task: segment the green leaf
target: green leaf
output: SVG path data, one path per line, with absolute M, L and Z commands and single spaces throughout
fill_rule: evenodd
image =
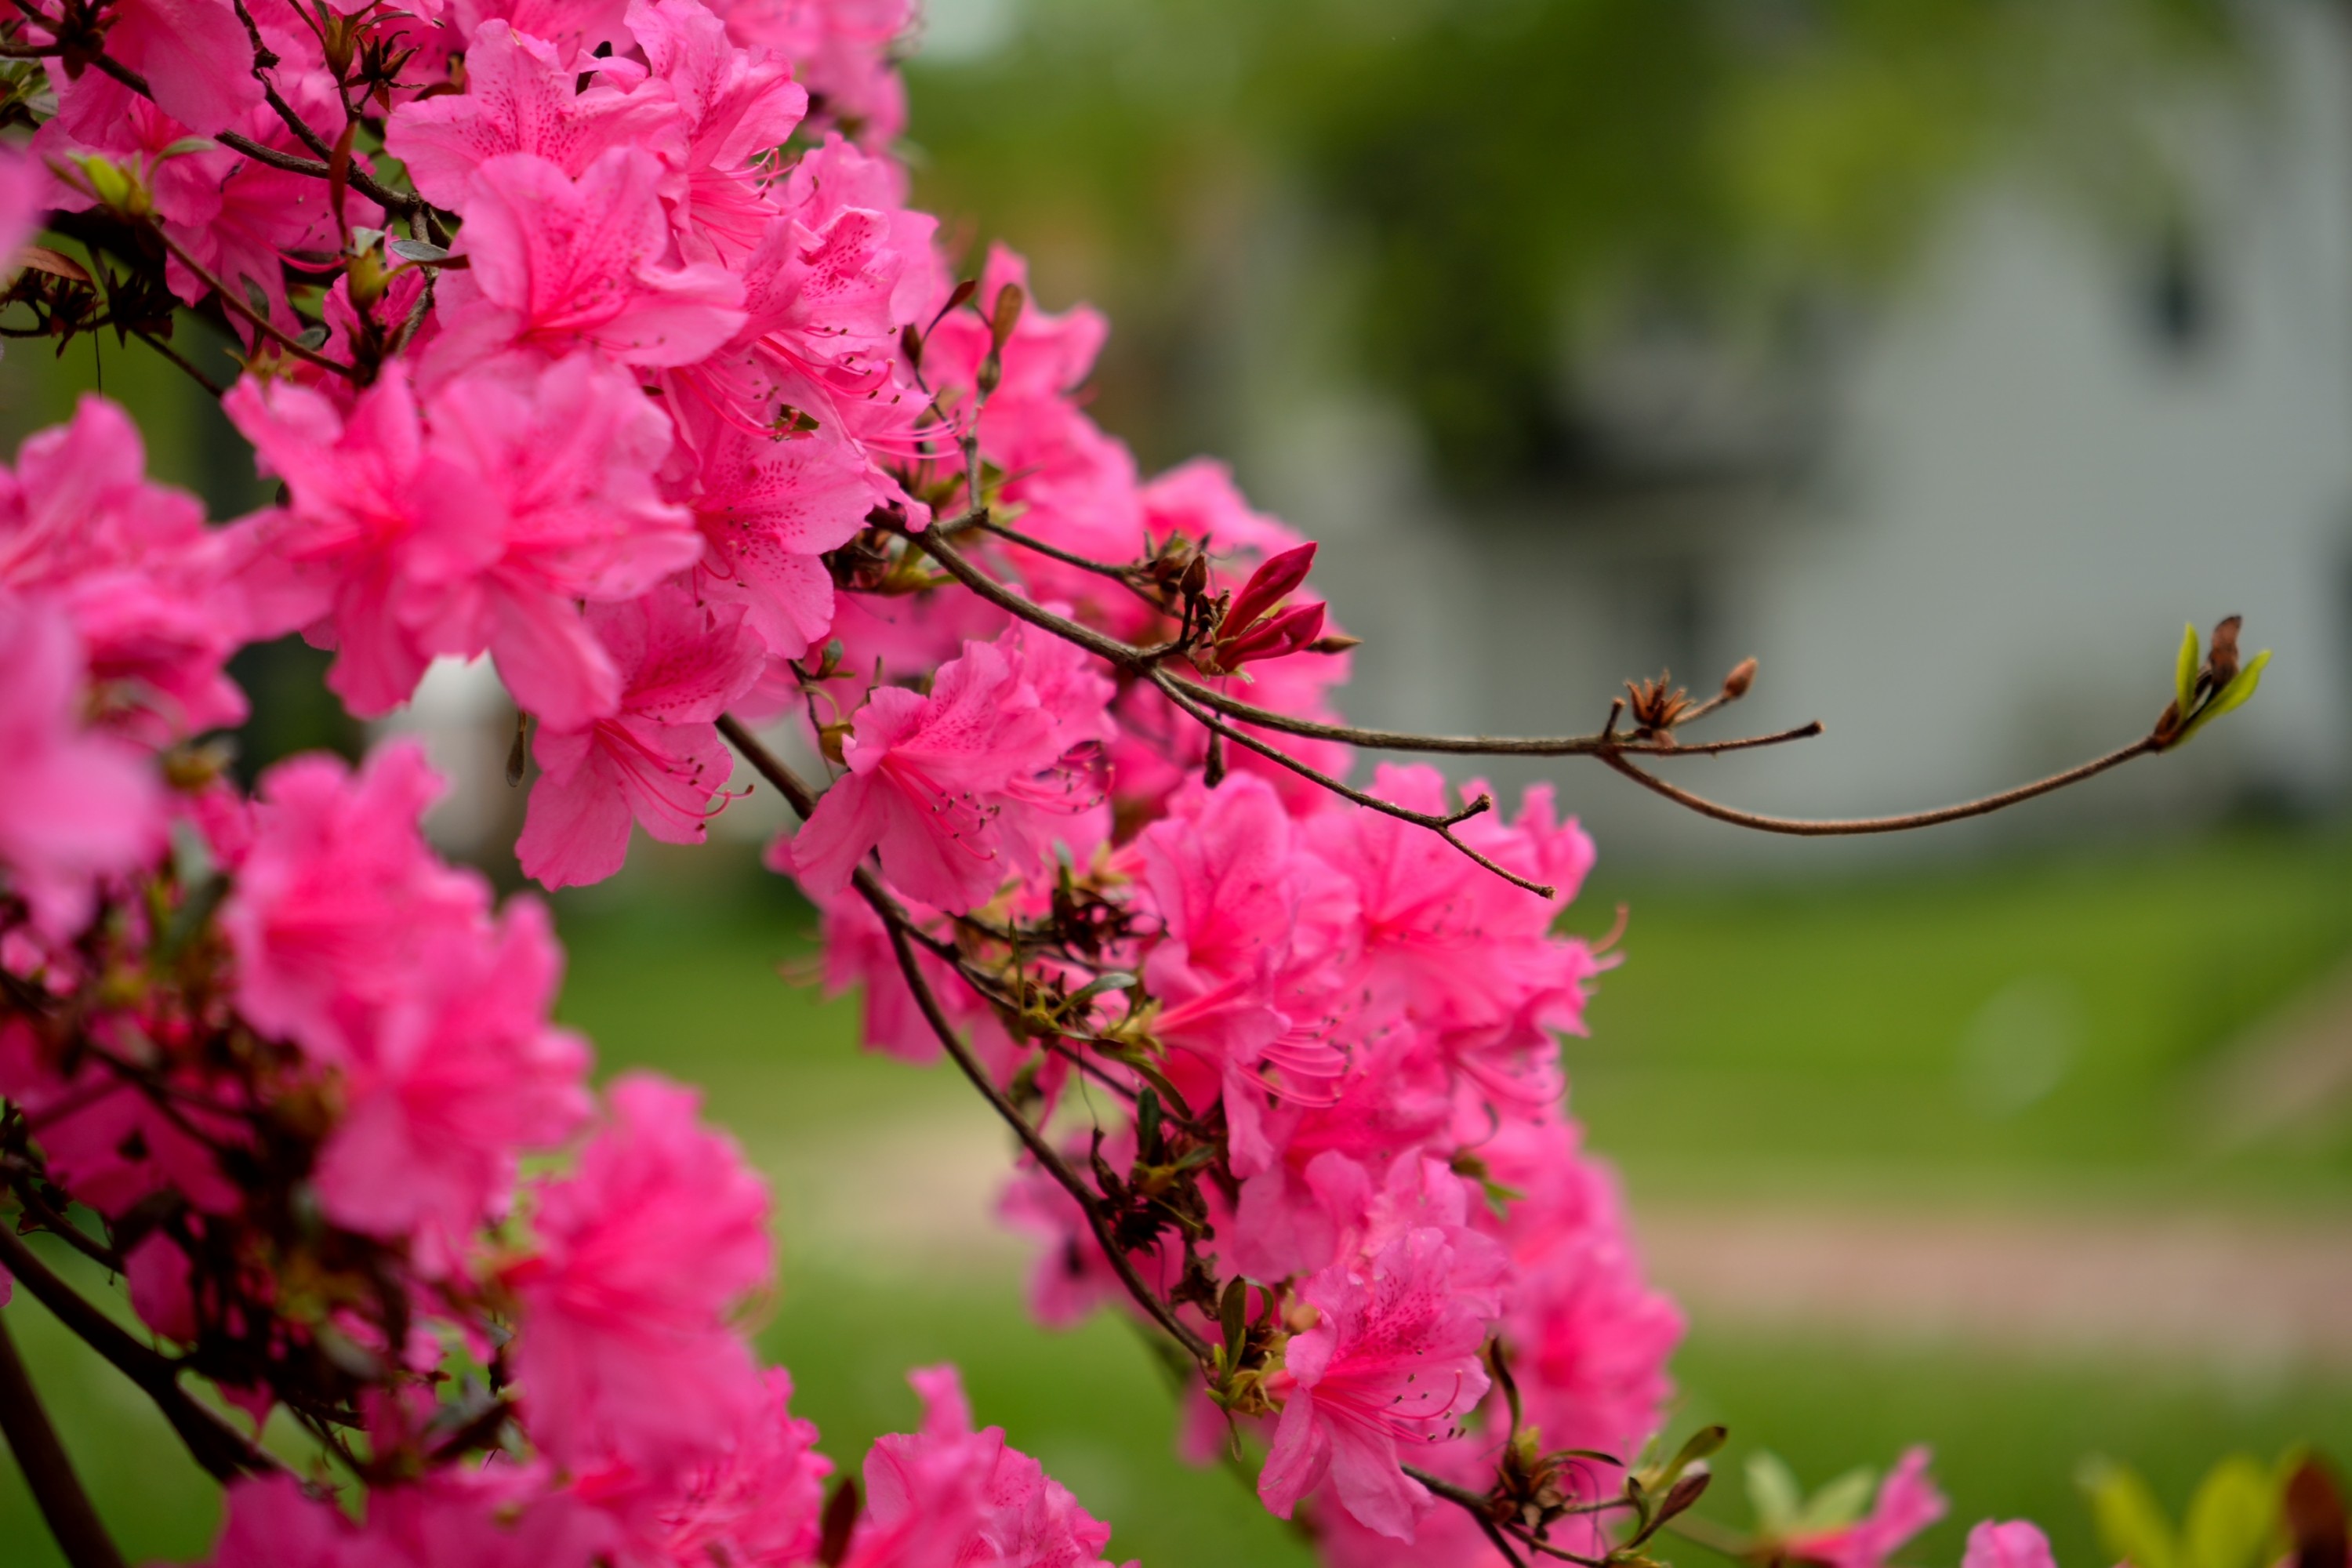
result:
M 2268 1468 L 2249 1455 L 2225 1457 L 2204 1479 L 2191 1501 L 2184 1525 L 2181 1568 L 2249 1568 L 2259 1560 L 2279 1517 L 2279 1491 Z
M 2137 1568 L 2183 1568 L 2170 1523 L 2145 1481 L 2131 1468 L 2102 1458 L 2085 1464 L 2079 1479 L 2086 1493 L 2105 1555 Z
M 1727 1438 L 1727 1429 L 1719 1424 L 1698 1428 L 1686 1438 L 1663 1473 L 1668 1486 L 1691 1465 L 1710 1457 L 1721 1449 Z
M 1073 995 L 1073 1000 L 1083 1001 L 1108 992 L 1126 990 L 1137 984 L 1137 977 L 1131 973 L 1115 971 L 1102 973 Z
M 157 156 L 157 162 L 177 156 L 219 150 L 221 143 L 205 136 L 191 135 L 178 139 L 164 148 Z
M 2272 657 L 2271 650 L 2265 649 L 2253 656 L 2182 731 L 2175 744 L 2184 742 L 2208 722 L 2242 704 L 2253 695 L 2258 687 L 2262 673 Z
M 2189 624 L 2185 626 L 2176 667 L 2177 713 L 2185 720 L 2192 710 L 2196 679 L 2200 666 L 2200 645 L 2195 625 Z
M 1748 1493 L 1756 1513 L 1759 1533 L 1773 1539 L 1787 1535 L 1795 1527 L 1803 1500 L 1795 1477 L 1783 1461 L 1770 1452 L 1759 1450 L 1748 1457 L 1745 1468 Z
M 421 263 L 430 263 L 446 261 L 452 254 L 445 247 L 415 238 L 395 238 L 390 241 L 388 248 L 393 255 L 404 260 Z
M 1866 1468 L 1857 1468 L 1829 1482 L 1807 1502 L 1797 1523 L 1801 1532 L 1811 1533 L 1840 1529 L 1858 1520 L 1868 1507 L 1875 1479 L 1874 1472 Z
M 1242 1278 L 1236 1277 L 1226 1284 L 1220 1301 L 1220 1327 L 1226 1363 L 1229 1366 L 1237 1360 L 1245 1339 L 1246 1324 L 1247 1288 Z

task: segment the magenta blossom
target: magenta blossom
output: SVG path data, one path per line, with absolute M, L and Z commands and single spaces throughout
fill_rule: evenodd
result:
M 1362 1278 L 1339 1262 L 1310 1279 L 1301 1295 L 1322 1317 L 1315 1327 L 1289 1340 L 1283 1373 L 1269 1385 L 1285 1401 L 1272 1447 L 1259 1479 L 1259 1495 L 1272 1511 L 1287 1519 L 1301 1498 L 1328 1479 L 1341 1506 L 1369 1530 L 1407 1540 L 1433 1502 L 1426 1489 L 1399 1468 L 1413 1449 L 1446 1440 L 1486 1394 L 1489 1381 L 1481 1361 L 1487 1322 L 1475 1300 L 1457 1290 L 1460 1260 L 1440 1229 L 1421 1227 L 1398 1236 L 1371 1258 Z
M 624 684 L 618 712 L 577 731 L 541 727 L 532 747 L 542 773 L 533 787 L 517 853 L 524 872 L 551 888 L 595 882 L 618 870 L 625 857 L 632 818 L 665 843 L 700 842 L 732 763 L 712 723 L 757 676 L 764 650 L 738 607 L 715 612 L 674 584 L 624 605 L 591 607 L 587 621 L 619 669 Z
M 163 791 L 141 752 L 121 739 L 85 731 L 79 717 L 87 700 L 87 670 L 81 641 L 63 607 L 47 600 L 0 592 L 0 879 L 30 906 L 37 930 L 52 939 L 68 936 L 89 918 L 100 881 L 146 865 L 162 849 L 164 826 Z
M 445 283 L 439 310 L 445 331 L 430 351 L 434 375 L 443 375 L 507 348 L 528 348 L 558 357 L 583 344 L 593 344 L 624 363 L 649 367 L 690 364 L 727 342 L 744 322 L 741 280 L 714 264 L 670 265 L 665 259 L 668 233 L 658 195 L 663 169 L 653 154 L 635 146 L 615 146 L 590 162 L 576 179 L 553 162 L 531 153 L 504 153 L 486 161 L 468 176 L 462 209 L 467 220 L 461 244 L 471 263 L 459 282 Z
M 1884 1568 L 1905 1543 L 1941 1518 L 1948 1510 L 1947 1500 L 1927 1477 L 1931 1450 L 1921 1445 L 1908 1448 L 1881 1482 L 1870 1513 L 1858 1521 L 1834 1529 L 1794 1535 L 1780 1543 L 1786 1556 L 1833 1568 Z
M 1968 1535 L 1961 1568 L 2056 1568 L 2048 1539 L 2039 1528 L 2028 1521 L 1994 1521 L 1989 1519 L 1975 1525 Z
M 687 1466 L 712 1456 L 761 1402 L 747 1345 L 729 1328 L 729 1310 L 769 1277 L 772 1262 L 766 1192 L 730 1139 L 698 1123 L 697 1094 L 646 1074 L 630 1074 L 608 1089 L 611 1119 L 583 1153 L 577 1172 L 540 1186 L 531 1220 L 540 1248 L 509 1276 L 523 1309 L 514 1357 L 530 1427 L 544 1452 L 573 1469 L 618 1462 L 646 1472 Z
M 480 931 L 490 897 L 479 877 L 446 867 L 424 842 L 418 819 L 443 787 L 416 742 L 380 746 L 356 774 L 331 756 L 301 756 L 275 766 L 260 781 L 252 837 L 220 919 L 238 958 L 237 1003 L 244 1015 L 258 1026 L 289 1038 L 331 1065 L 347 1061 L 352 1032 L 368 1015 L 401 1001 L 419 978 L 425 952 L 439 941 Z
M 679 110 L 669 93 L 643 79 L 643 70 L 617 61 L 591 72 L 583 89 L 579 69 L 559 57 L 555 45 L 517 31 L 503 18 L 484 22 L 466 48 L 467 91 L 404 103 L 388 118 L 385 149 L 403 161 L 417 191 L 439 205 L 455 207 L 464 200 L 470 175 L 491 159 L 508 153 L 536 154 L 576 180 L 601 155 L 615 147 L 661 145 L 676 138 Z
M 337 1223 L 374 1235 L 410 1237 L 413 1256 L 427 1274 L 446 1273 L 465 1255 L 469 1237 L 500 1216 L 522 1152 L 558 1146 L 588 1119 L 586 1043 L 546 1021 L 560 975 L 561 958 L 545 910 L 536 902 L 517 899 L 496 931 L 446 929 L 424 946 L 409 985 L 356 1026 L 342 1073 L 343 1117 L 322 1150 L 315 1179 L 323 1210 Z
M 970 1410 L 953 1366 L 918 1369 L 908 1377 L 924 1400 L 924 1421 L 919 1433 L 877 1438 L 865 1467 L 868 1511 L 845 1559 L 852 1568 L 957 1568 L 968 1564 L 1003 1568 L 1109 1568 L 1101 1556 L 1110 1528 L 1090 1518 L 1067 1489 L 1045 1475 L 1036 1460 L 1008 1447 L 1002 1428 L 971 1429 Z
M 798 837 L 778 846 L 788 865 L 820 897 L 840 892 L 865 855 L 878 848 L 884 875 L 907 895 L 948 911 L 962 911 L 984 902 L 1006 879 L 1034 864 L 1059 821 L 1077 816 L 1097 802 L 1072 752 L 1105 735 L 1110 684 L 1078 649 L 1024 626 L 993 643 L 966 643 L 962 656 L 942 666 L 929 697 L 894 687 L 877 689 L 860 711 L 843 750 L 849 772 L 828 791 Z

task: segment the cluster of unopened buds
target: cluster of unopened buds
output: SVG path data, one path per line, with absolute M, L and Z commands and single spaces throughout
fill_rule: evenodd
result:
M 1674 731 L 1749 689 L 1752 661 L 1703 705 L 1660 683 L 1632 689 L 1632 731 L 1503 742 L 1348 730 L 1331 706 L 1353 645 L 1307 590 L 1315 546 L 1249 507 L 1213 462 L 1147 479 L 1080 406 L 1103 321 L 1035 309 L 1020 259 L 1000 248 L 961 281 L 894 159 L 903 0 L 22 0 L 0 29 L 6 120 L 33 132 L 0 157 L 13 335 L 136 337 L 214 385 L 179 322 L 203 317 L 236 343 L 223 399 L 279 500 L 225 525 L 146 477 L 137 431 L 97 397 L 0 474 L 0 1267 L 148 1393 L 230 1492 L 219 1564 L 1081 1564 L 1101 1559 L 1109 1530 L 967 1410 L 952 1370 L 914 1373 L 926 1416 L 834 1489 L 782 1370 L 758 1367 L 740 1317 L 773 1268 L 765 1189 L 686 1089 L 640 1075 L 590 1091 L 588 1045 L 548 1022 L 562 962 L 544 908 L 438 860 L 417 825 L 441 784 L 414 748 L 283 762 L 242 792 L 211 737 L 245 715 L 225 662 L 240 647 L 296 632 L 335 653 L 328 684 L 363 720 L 399 709 L 435 658 L 488 657 L 517 707 L 522 870 L 551 889 L 614 874 L 633 834 L 700 841 L 741 763 L 800 814 L 768 856 L 823 911 L 827 983 L 863 991 L 867 1044 L 918 1062 L 950 1057 L 1020 1141 L 1004 1215 L 1040 1238 L 1034 1306 L 1053 1325 L 1106 1307 L 1137 1315 L 1188 1370 L 1183 1451 L 1249 1468 L 1261 1498 L 1339 1563 L 1641 1563 L 1699 1494 L 1714 1435 L 1655 1459 L 1680 1316 L 1642 1277 L 1615 1185 L 1564 1110 L 1560 1050 L 1608 954 L 1556 929 L 1593 850 L 1541 789 L 1509 820 L 1425 764 L 1346 782 L 1354 748 L 1591 756 L 1688 803 L 1646 761 L 1810 734 L 1690 745 Z M 1908 1459 L 1867 1517 L 1765 1542 L 1777 1556 L 1874 1568 L 1942 1506 Z M 2157 735 L 2088 768 L 2172 744 L 2252 689 L 2230 625 Z M 125 1331 L 48 1261 L 58 1246 L 121 1276 L 145 1336 Z M 2031 1568 L 2039 1538 L 2013 1524 L 1971 1538 L 1969 1568 Z M 259 1427 L 281 1411 L 299 1438 L 290 1460 L 188 1393 L 197 1378 Z M 52 1493 L 42 1500 L 76 1563 L 105 1562 L 102 1530 Z M 795 726 L 824 776 L 803 778 L 757 739 Z

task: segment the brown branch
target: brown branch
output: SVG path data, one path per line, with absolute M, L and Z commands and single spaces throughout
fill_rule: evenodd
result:
M 355 368 L 333 361 L 303 344 L 268 320 L 202 265 L 158 223 L 152 227 L 163 245 L 231 310 L 251 322 L 260 332 L 302 360 L 349 379 L 358 379 Z
M 1747 1562 L 1750 1547 L 1749 1541 L 1736 1531 L 1704 1517 L 1686 1512 L 1664 1522 L 1663 1529 L 1705 1549 L 1736 1562 Z
M 856 889 L 884 922 L 903 976 L 929 1027 L 957 1067 L 1038 1163 L 1078 1205 L 1112 1268 L 1133 1298 L 1196 1362 L 1207 1365 L 1214 1352 L 1144 1282 L 1102 1215 L 1098 1199 L 1038 1130 L 1013 1105 L 969 1049 L 947 1016 L 920 966 L 909 938 L 913 922 L 870 870 L 861 866 L 852 878 Z M 740 753 L 786 798 L 804 822 L 814 810 L 817 796 L 731 716 L 722 716 L 717 726 Z
M 1617 752 L 1660 756 L 1709 755 L 1787 743 L 1821 734 L 1822 727 L 1816 721 L 1771 734 L 1710 742 L 1634 742 L 1612 738 L 1606 731 L 1565 737 L 1453 737 L 1367 729 L 1302 719 L 1244 702 L 1169 670 L 1168 679 L 1195 702 L 1256 727 L 1368 749 L 1470 755 L 1570 756 Z M 988 575 L 934 530 L 907 535 L 966 587 L 1006 612 L 1064 638 L 1129 673 L 1144 677 L 1160 666 L 1161 654 L 1132 646 L 1035 604 Z
M 1491 1537 L 1499 1529 L 1528 1552 L 1592 1568 L 1604 1568 L 1606 1559 L 1591 1557 L 1567 1552 L 1534 1536 L 1516 1521 L 1496 1521 L 1490 1497 L 1411 1465 L 1402 1465 L 1402 1471 L 1436 1496 L 1464 1509 L 1486 1528 Z
M 4 1321 L 0 1318 L 0 1431 L 23 1472 L 27 1487 L 70 1568 L 123 1568 L 123 1560 L 79 1480 Z
M 1180 709 L 1215 733 L 1265 757 L 1354 803 L 1436 833 L 1441 838 L 1483 868 L 1527 891 L 1549 900 L 1558 896 L 1556 888 L 1531 880 L 1504 868 L 1457 837 L 1451 829 L 1461 822 L 1492 808 L 1492 796 L 1482 795 L 1461 812 L 1445 816 L 1414 811 L 1357 789 L 1215 718 L 1185 696 L 1166 671 L 1154 668 L 1150 679 Z
M 126 1270 L 125 1260 L 111 1247 L 91 1237 L 44 1199 L 35 1184 L 35 1173 L 12 1161 L 7 1163 L 8 1184 L 20 1203 L 46 1231 L 55 1236 L 110 1272 L 121 1274 Z
M 68 1329 L 151 1396 L 201 1467 L 224 1482 L 244 1474 L 282 1471 L 282 1463 L 231 1427 L 224 1417 L 197 1401 L 177 1384 L 178 1363 L 141 1342 L 56 1274 L 7 1226 L 0 1225 L 0 1264 Z
M 132 334 L 193 379 L 215 399 L 225 396 L 226 389 L 218 384 L 162 339 L 142 330 L 132 328 Z
M 2074 768 L 2001 793 L 1931 811 L 1883 817 L 1838 819 L 1799 819 L 1759 815 L 1721 805 L 1662 780 L 1613 752 L 1601 752 L 1601 760 L 1616 771 L 1657 794 L 1703 816 L 1735 826 L 1759 831 L 1801 837 L 1839 837 L 1913 830 L 1987 815 L 2089 779 L 2144 754 L 2152 754 L 2163 748 L 2153 734 Z

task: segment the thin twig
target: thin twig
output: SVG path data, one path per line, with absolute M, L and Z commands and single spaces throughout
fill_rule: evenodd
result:
M 23 1472 L 27 1487 L 70 1568 L 123 1568 L 123 1560 L 76 1474 L 4 1321 L 0 1318 L 0 1431 Z
M 8 1184 L 18 1200 L 45 1230 L 113 1273 L 124 1273 L 127 1266 L 121 1255 L 109 1246 L 94 1238 L 47 1203 L 34 1184 L 32 1173 L 11 1162 L 7 1168 Z
M 243 1474 L 283 1471 L 284 1464 L 232 1428 L 221 1415 L 197 1401 L 177 1384 L 178 1363 L 142 1343 L 56 1274 L 7 1226 L 0 1225 L 0 1264 L 65 1326 L 142 1390 L 157 1405 L 198 1463 L 223 1482 Z
M 1463 1509 L 1491 1530 L 1497 1524 L 1526 1550 L 1551 1558 L 1580 1564 L 1585 1568 L 1604 1568 L 1605 1560 L 1574 1553 L 1538 1539 L 1515 1523 L 1494 1521 L 1491 1498 L 1412 1465 L 1402 1465 L 1402 1472 L 1440 1498 Z
M 1570 756 L 1619 752 L 1661 756 L 1707 755 L 1788 743 L 1822 733 L 1818 721 L 1771 734 L 1710 742 L 1641 742 L 1613 739 L 1606 732 L 1564 737 L 1452 737 L 1366 729 L 1297 718 L 1241 701 L 1215 689 L 1169 670 L 1169 679 L 1192 700 L 1232 719 L 1261 728 L 1368 749 L 1468 755 Z M 987 574 L 933 529 L 908 535 L 957 580 L 989 602 L 1131 673 L 1144 676 L 1160 665 L 1155 655 L 1038 605 Z
M 1663 1529 L 1737 1563 L 1748 1560 L 1748 1540 L 1737 1531 L 1704 1517 L 1686 1512 L 1664 1522 Z
M 853 877 L 854 885 L 885 924 L 904 979 L 930 1028 L 952 1060 L 1040 1164 L 1077 1203 L 1112 1268 L 1136 1301 L 1198 1363 L 1208 1363 L 1215 1352 L 1140 1278 L 1124 1249 L 1118 1246 L 1100 1211 L 1099 1200 L 1037 1129 L 1013 1105 L 970 1051 L 947 1016 L 920 966 L 908 937 L 912 921 L 870 871 L 861 866 Z M 784 797 L 804 822 L 814 810 L 817 798 L 802 781 L 731 716 L 722 716 L 717 725 L 729 741 Z
M 164 341 L 142 330 L 133 329 L 131 334 L 162 355 L 193 379 L 215 399 L 225 396 L 226 389 L 215 383 Z
M 1797 819 L 1753 814 L 1717 803 L 1656 777 L 1614 752 L 1601 752 L 1601 760 L 1616 771 L 1657 794 L 1703 816 L 1735 826 L 1759 831 L 1801 837 L 1853 836 L 1913 830 L 1987 815 L 2088 779 L 2144 754 L 2151 754 L 2162 748 L 2153 734 L 2074 768 L 1999 794 L 1930 811 L 1893 816 L 1840 819 Z
M 1548 900 L 1557 897 L 1557 888 L 1532 880 L 1505 868 L 1464 841 L 1451 830 L 1457 823 L 1492 808 L 1492 797 L 1483 795 L 1459 813 L 1444 817 L 1407 808 L 1357 789 L 1213 716 L 1182 693 L 1166 671 L 1154 668 L 1150 677 L 1171 701 L 1214 733 L 1260 754 L 1354 803 L 1436 833 L 1443 840 L 1487 870 L 1519 888 Z
M 323 356 L 284 331 L 254 309 L 200 263 L 159 224 L 152 228 L 166 247 L 230 309 L 248 321 L 263 334 L 304 361 L 350 379 L 357 379 L 356 369 Z

